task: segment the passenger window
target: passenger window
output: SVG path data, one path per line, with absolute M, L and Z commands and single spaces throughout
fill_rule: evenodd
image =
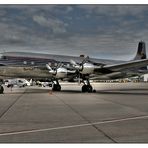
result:
M 31 65 L 34 65 L 35 64 L 33 60 L 31 63 Z
M 23 64 L 26 65 L 27 63 L 27 61 L 24 61 Z

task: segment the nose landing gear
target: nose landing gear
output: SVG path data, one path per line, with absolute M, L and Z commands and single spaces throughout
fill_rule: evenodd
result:
M 54 91 L 61 91 L 61 86 L 58 81 L 57 79 L 56 81 L 56 85 L 54 82 L 52 89 Z
M 61 85 L 57 84 L 53 84 L 53 86 L 52 90 L 55 91 L 61 91 Z
M 0 86 L 0 94 L 3 94 L 4 90 L 3 86 L 1 84 Z

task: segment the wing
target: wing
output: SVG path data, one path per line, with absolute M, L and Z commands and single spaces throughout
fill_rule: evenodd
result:
M 141 72 L 139 68 L 144 67 L 142 66 L 147 66 L 148 64 L 148 59 L 144 59 L 142 60 L 138 60 L 130 61 L 118 64 L 109 65 L 105 65 L 100 67 L 96 67 L 95 70 L 95 75 L 91 76 L 90 75 L 90 79 L 95 80 L 105 80 L 116 79 L 125 78 L 129 77 L 138 76 L 142 74 L 148 73 L 148 70 L 144 70 L 144 73 L 143 71 Z
M 122 63 L 110 65 L 104 65 L 103 67 L 95 69 L 96 73 L 97 71 L 100 72 L 102 71 L 103 73 L 103 69 L 105 72 L 110 72 L 108 71 L 112 72 L 119 71 L 123 71 L 128 69 L 132 69 L 136 68 L 134 69 L 139 68 L 145 66 L 147 66 L 148 64 L 148 59 L 144 59 L 142 60 L 138 60 L 130 61 Z

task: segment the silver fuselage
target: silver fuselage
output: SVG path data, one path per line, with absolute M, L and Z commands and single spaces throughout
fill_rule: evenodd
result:
M 47 69 L 45 65 L 48 63 L 55 65 L 55 64 L 60 63 L 69 64 L 70 62 L 70 60 L 74 60 L 77 63 L 81 63 L 84 59 L 84 57 L 78 57 L 62 55 L 43 54 L 35 53 L 15 52 L 6 52 L 0 55 L 0 76 L 1 78 L 6 77 L 13 77 L 18 78 L 16 77 L 25 78 L 51 78 L 52 76 Z M 118 72 L 118 74 L 114 73 L 110 74 L 110 73 L 103 74 L 103 78 L 102 75 L 102 73 L 101 72 L 98 78 L 98 80 L 100 76 L 100 79 L 113 79 L 127 77 L 128 75 L 128 73 L 122 72 Z M 94 64 L 99 65 L 99 64 L 108 65 L 120 63 L 122 63 L 126 61 L 122 61 L 103 59 L 90 58 L 88 59 L 94 63 Z

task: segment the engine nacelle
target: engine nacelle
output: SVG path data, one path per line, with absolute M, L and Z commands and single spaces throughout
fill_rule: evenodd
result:
M 55 76 L 57 78 L 63 78 L 67 77 L 68 70 L 62 67 L 61 67 L 57 69 Z
M 95 67 L 96 66 L 90 63 L 85 63 L 82 65 L 82 69 L 79 71 L 83 74 L 92 74 L 94 71 Z

